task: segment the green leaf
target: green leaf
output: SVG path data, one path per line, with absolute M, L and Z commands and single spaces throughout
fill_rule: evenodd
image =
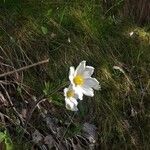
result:
M 5 133 L 1 132 L 0 133 L 0 142 L 2 142 L 5 138 L 6 137 Z
M 50 9 L 48 10 L 46 15 L 48 16 L 46 17 L 51 17 L 52 13 L 52 9 Z
M 5 130 L 4 132 L 0 132 L 0 142 L 4 141 L 3 142 L 5 143 L 6 147 L 7 150 L 13 150 L 13 145 L 9 135 Z
M 46 27 L 42 26 L 41 25 L 41 29 L 43 33 L 43 34 L 47 34 L 48 33 L 48 29 Z

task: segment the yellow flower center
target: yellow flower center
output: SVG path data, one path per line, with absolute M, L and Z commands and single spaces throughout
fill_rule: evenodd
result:
M 66 93 L 68 94 L 66 94 L 68 98 L 71 97 L 73 97 L 75 93 L 73 92 L 75 91 L 71 90 Z
M 76 86 L 79 85 L 83 85 L 84 81 L 84 80 L 83 76 L 79 75 L 75 76 L 77 77 L 74 77 L 73 81 Z

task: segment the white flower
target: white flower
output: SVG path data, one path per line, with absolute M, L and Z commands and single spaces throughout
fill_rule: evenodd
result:
M 133 31 L 128 34 L 131 36 L 135 33 Z
M 67 109 L 73 111 L 78 111 L 77 104 L 78 106 L 77 98 L 78 100 L 78 95 L 77 95 L 72 87 L 72 85 L 69 85 L 69 87 L 64 89 L 64 93 L 66 106 Z
M 71 40 L 69 36 L 68 38 L 68 42 L 71 43 Z
M 93 97 L 94 95 L 94 90 L 92 89 L 99 90 L 100 88 L 100 86 L 98 81 L 97 80 L 97 79 L 91 77 L 92 73 L 93 75 L 94 69 L 94 68 L 90 66 L 86 66 L 86 61 L 82 61 L 75 70 L 74 67 L 70 67 L 69 78 L 73 87 L 73 88 L 78 95 L 80 100 L 84 99 L 83 98 L 83 94 L 85 94 L 85 95 Z

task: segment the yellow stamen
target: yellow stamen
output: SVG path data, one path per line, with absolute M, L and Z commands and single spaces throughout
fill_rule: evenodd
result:
M 73 80 L 74 84 L 77 85 L 83 85 L 84 81 L 84 80 L 83 76 L 79 75 L 77 75 Z
M 68 96 L 66 97 L 73 97 L 75 93 L 73 92 L 75 91 L 71 90 L 69 91 L 68 91 L 66 95 Z

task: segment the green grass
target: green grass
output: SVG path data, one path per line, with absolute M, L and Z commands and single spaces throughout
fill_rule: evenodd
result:
M 18 79 L 12 79 L 27 90 L 30 94 L 39 97 L 45 95 L 52 101 L 53 113 L 58 117 L 64 119 L 60 112 L 66 112 L 64 103 L 63 92 L 64 85 L 67 85 L 69 68 L 72 65 L 77 66 L 80 61 L 86 60 L 87 64 L 95 67 L 95 72 L 94 76 L 100 81 L 102 87 L 101 91 L 95 92 L 95 98 L 89 98 L 85 97 L 83 102 L 81 102 L 79 112 L 74 119 L 75 124 L 82 124 L 87 121 L 94 124 L 98 127 L 99 139 L 99 144 L 102 149 L 150 149 L 150 142 L 149 138 L 150 134 L 150 104 L 149 100 L 150 92 L 150 52 L 150 34 L 147 26 L 141 27 L 129 20 L 127 20 L 116 15 L 114 16 L 110 14 L 106 16 L 102 6 L 100 2 L 86 0 L 82 2 L 78 0 L 72 1 L 51 1 L 45 0 L 41 2 L 32 0 L 27 2 L 16 0 L 0 1 L 2 7 L 0 17 L 0 46 L 1 56 L 6 64 L 13 66 L 15 68 L 20 68 L 26 65 L 37 62 L 44 59 L 49 58 L 49 64 L 35 67 L 18 74 Z M 118 66 L 123 69 L 124 73 L 119 70 L 113 69 L 113 66 Z M 22 98 L 27 99 L 26 93 L 23 89 Z M 9 69 L 2 68 L 2 72 L 7 72 Z M 133 36 L 129 36 L 130 31 L 134 31 Z M 67 41 L 69 37 L 71 42 Z M 50 112 L 51 110 L 46 110 Z

